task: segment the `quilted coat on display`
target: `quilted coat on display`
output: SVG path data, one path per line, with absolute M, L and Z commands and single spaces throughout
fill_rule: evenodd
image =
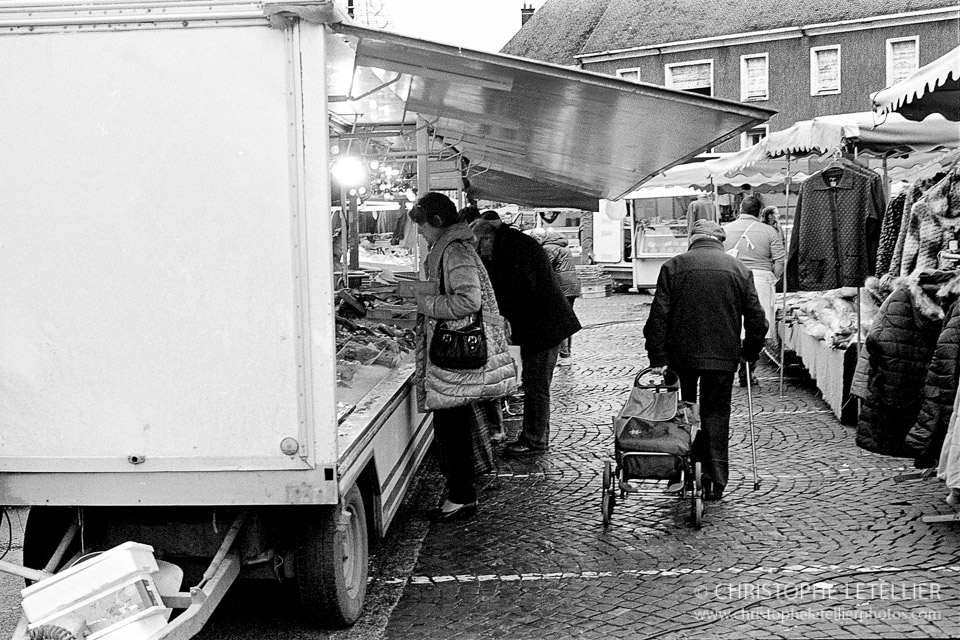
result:
M 926 377 L 922 406 L 918 420 L 906 437 L 905 443 L 911 454 L 916 456 L 916 466 L 921 469 L 936 466 L 948 427 L 957 391 L 960 353 L 960 303 L 957 299 L 960 294 L 960 273 L 943 285 L 938 292 L 942 308 L 946 309 L 946 315 Z
M 866 337 L 865 346 L 869 356 L 868 390 L 861 407 L 856 436 L 856 445 L 871 452 L 898 457 L 913 457 L 905 442 L 906 434 L 916 422 L 922 405 L 926 376 L 943 324 L 944 313 L 938 301 L 937 293 L 941 286 L 953 278 L 953 272 L 920 272 L 899 280 L 895 289 L 882 305 L 878 316 Z

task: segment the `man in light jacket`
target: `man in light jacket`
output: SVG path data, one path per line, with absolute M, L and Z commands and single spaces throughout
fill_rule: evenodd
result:
M 702 220 L 695 223 L 688 251 L 669 259 L 661 268 L 644 334 L 650 367 L 661 376 L 668 366 L 679 378 L 683 400 L 697 403 L 699 394 L 701 429 L 693 444 L 692 455 L 695 462 L 701 462 L 706 500 L 720 500 L 728 480 L 728 447 L 733 377 L 741 358 L 752 363 L 758 359 L 767 329 L 767 323 L 749 271 L 743 263 L 727 254 L 723 249 L 724 229 L 716 222 Z M 746 335 L 741 344 L 741 329 Z
M 760 215 L 762 204 L 758 198 L 749 195 L 741 202 L 739 218 L 724 226 L 726 237 L 723 248 L 728 251 L 735 249 L 737 256 L 751 272 L 760 302 L 764 310 L 768 325 L 766 341 L 774 341 L 776 334 L 774 312 L 774 301 L 776 284 L 784 270 L 785 258 L 785 250 L 781 236 L 778 230 L 762 221 Z M 742 362 L 738 374 L 741 388 L 746 386 L 745 367 Z M 754 378 L 751 384 L 758 384 Z

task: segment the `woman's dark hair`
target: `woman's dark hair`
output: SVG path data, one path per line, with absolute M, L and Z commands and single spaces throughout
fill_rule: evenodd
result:
M 408 214 L 411 220 L 418 224 L 426 223 L 436 227 L 445 227 L 450 226 L 460 221 L 460 215 L 454 203 L 446 196 L 437 192 L 429 192 L 418 199 Z
M 485 210 L 480 216 L 481 219 L 496 221 L 501 220 L 499 213 L 494 210 Z

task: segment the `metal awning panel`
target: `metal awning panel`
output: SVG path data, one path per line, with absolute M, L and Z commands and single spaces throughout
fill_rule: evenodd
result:
M 370 73 L 379 78 L 403 75 L 410 78 L 408 94 L 392 93 L 392 100 L 404 99 L 404 119 L 412 123 L 418 113 L 426 119 L 433 133 L 470 158 L 473 169 L 487 168 L 519 176 L 535 175 L 533 180 L 581 193 L 589 199 L 617 199 L 657 173 L 768 119 L 774 111 L 504 55 L 478 52 L 342 23 L 333 25 L 336 40 L 355 47 L 353 96 L 370 90 Z M 379 117 L 377 111 L 361 104 L 353 115 L 359 123 Z M 375 99 L 381 109 L 381 90 L 364 98 Z M 337 103 L 338 113 L 347 116 L 341 109 L 351 103 Z

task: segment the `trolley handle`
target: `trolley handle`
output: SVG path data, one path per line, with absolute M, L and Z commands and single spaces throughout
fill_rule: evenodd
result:
M 674 371 L 668 368 L 664 371 L 659 384 L 645 384 L 641 383 L 641 377 L 651 372 L 652 368 L 648 367 L 639 371 L 635 378 L 634 385 L 638 389 L 652 390 L 660 393 L 679 391 L 680 387 L 679 377 Z

